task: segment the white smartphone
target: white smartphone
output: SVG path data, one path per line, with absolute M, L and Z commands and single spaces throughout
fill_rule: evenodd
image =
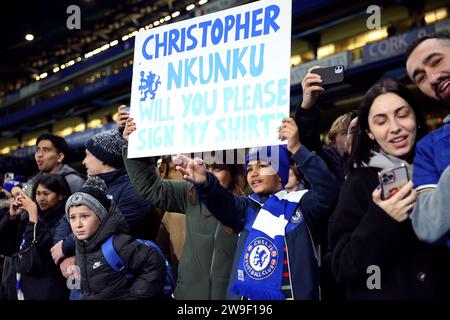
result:
M 409 181 L 408 171 L 405 165 L 401 164 L 399 166 L 383 170 L 378 173 L 380 183 L 382 190 L 382 199 L 384 200 L 388 199 L 392 196 L 403 186 Z
M 6 172 L 4 175 L 4 181 L 10 181 L 14 180 L 14 173 L 12 172 Z

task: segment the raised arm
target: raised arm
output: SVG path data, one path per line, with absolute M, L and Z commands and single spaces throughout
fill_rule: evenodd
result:
M 153 158 L 128 158 L 128 146 L 124 146 L 122 153 L 127 172 L 136 190 L 144 199 L 148 201 L 154 206 L 163 210 L 184 213 L 188 199 L 188 191 L 191 186 L 187 181 L 177 181 L 163 180 L 157 175 L 155 162 Z M 128 136 L 136 130 L 133 118 L 128 118 L 126 124 L 123 135 L 128 142 Z
M 321 223 L 325 222 L 330 208 L 335 204 L 339 191 L 335 176 L 330 172 L 322 159 L 315 154 L 311 152 L 300 142 L 299 135 L 299 131 L 295 121 L 290 118 L 284 118 L 280 130 L 280 139 L 288 141 L 287 148 L 293 154 L 292 158 L 301 172 L 304 174 L 305 178 L 310 184 L 311 188 L 302 198 L 299 204 L 300 209 L 304 215 L 310 227 L 319 227 Z
M 193 183 L 200 200 L 204 203 L 210 212 L 212 214 L 227 227 L 231 227 L 234 231 L 238 232 L 243 228 L 245 219 L 247 201 L 246 197 L 239 197 L 222 187 L 215 176 L 207 171 L 204 162 L 200 158 L 191 159 L 181 154 L 174 158 L 174 163 L 178 165 L 176 168 L 182 173 L 183 178 Z
M 311 187 L 310 189 L 302 198 L 299 205 L 300 210 L 304 214 L 309 226 L 313 227 L 317 230 L 320 229 L 320 225 L 327 222 L 331 209 L 335 204 L 339 195 L 339 189 L 336 177 L 332 174 L 322 159 L 314 153 L 311 152 L 303 145 L 292 157 L 300 171 L 304 174 L 305 178 L 309 183 Z
M 315 66 L 310 68 L 301 83 L 303 95 L 301 104 L 300 104 L 295 113 L 295 120 L 300 132 L 300 140 L 304 146 L 306 146 L 309 150 L 314 151 L 321 156 L 322 150 L 322 145 L 320 139 L 319 123 L 320 121 L 320 112 L 316 104 L 318 98 L 321 93 L 325 91 L 321 85 L 322 81 L 320 75 L 311 73 L 312 70 L 319 69 L 319 66 Z

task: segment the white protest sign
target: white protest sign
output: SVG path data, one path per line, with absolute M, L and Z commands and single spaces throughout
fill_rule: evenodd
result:
M 289 115 L 290 77 L 291 9 L 291 0 L 263 0 L 246 5 L 172 24 L 139 32 L 136 37 L 135 45 L 130 113 L 136 124 L 137 130 L 130 135 L 128 154 L 129 158 L 138 157 L 241 148 L 278 144 L 278 128 L 283 118 Z

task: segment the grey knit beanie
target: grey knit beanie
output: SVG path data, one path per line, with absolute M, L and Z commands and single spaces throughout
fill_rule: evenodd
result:
M 69 197 L 66 203 L 65 208 L 66 215 L 68 220 L 70 221 L 69 216 L 69 211 L 70 207 L 75 206 L 85 205 L 96 214 L 102 223 L 105 219 L 108 211 L 111 204 L 111 202 L 107 195 L 105 191 L 107 187 L 104 181 L 100 178 L 96 176 L 90 176 L 86 181 L 80 190 Z
M 126 140 L 122 136 L 118 130 L 107 130 L 109 131 L 102 132 L 95 135 L 87 141 L 85 146 L 88 151 L 93 154 L 96 158 L 113 167 L 118 169 L 124 166 L 122 155 L 122 147 L 126 144 Z

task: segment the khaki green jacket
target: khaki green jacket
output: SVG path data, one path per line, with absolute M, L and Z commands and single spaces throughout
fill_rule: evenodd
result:
M 143 158 L 127 159 L 127 149 L 126 145 L 123 149 L 123 156 L 127 172 L 137 192 L 154 206 L 163 210 L 184 213 L 186 217 L 185 244 L 179 264 L 177 286 L 174 294 L 176 299 L 180 300 L 189 299 L 214 299 L 225 299 L 238 236 L 216 220 L 199 200 L 190 182 L 184 181 L 161 180 L 156 172 L 155 162 L 153 158 Z

